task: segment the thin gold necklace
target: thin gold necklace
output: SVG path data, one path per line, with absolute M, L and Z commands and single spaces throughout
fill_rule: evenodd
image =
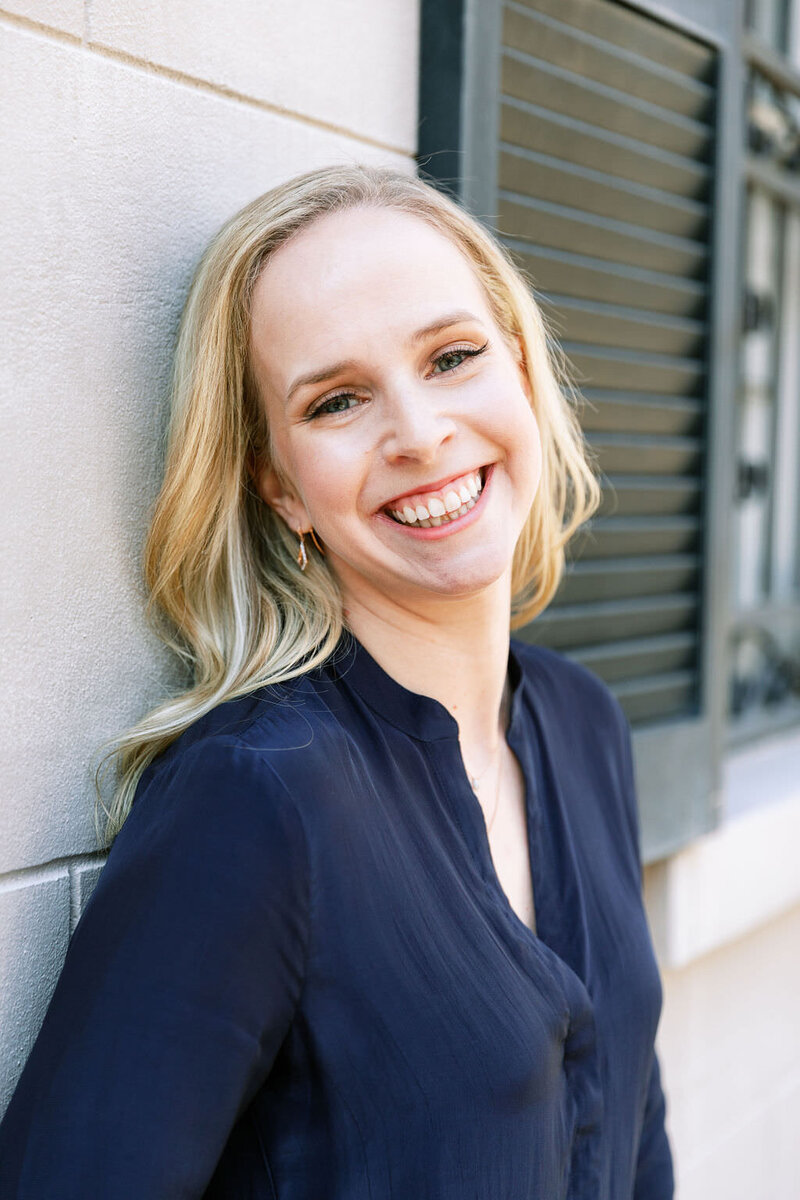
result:
M 501 786 L 503 761 L 502 754 L 502 745 L 500 751 L 500 759 L 498 763 L 498 770 L 494 804 L 492 815 L 487 824 L 487 833 L 490 832 L 498 810 Z M 473 791 L 477 796 L 477 779 L 481 778 L 488 769 L 488 765 L 479 777 L 468 776 Z
M 498 764 L 498 773 L 494 806 L 491 818 L 487 825 L 487 833 L 490 832 L 498 811 L 502 776 L 503 756 L 503 746 L 501 741 L 500 750 L 500 760 Z M 508 684 L 506 684 L 501 702 L 502 724 L 504 729 L 507 723 L 506 716 L 508 708 Z M 477 776 L 466 773 L 473 792 L 477 795 L 479 781 L 486 773 L 491 763 Z
M 496 788 L 494 809 L 490 820 L 487 826 L 487 833 L 491 832 L 491 829 L 498 811 L 502 777 L 503 771 L 503 764 L 502 745 L 501 747 L 501 755 L 498 767 L 498 775 Z

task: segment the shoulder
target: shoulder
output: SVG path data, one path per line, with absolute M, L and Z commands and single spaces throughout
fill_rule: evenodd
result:
M 573 721 L 584 727 L 617 737 L 625 734 L 627 719 L 620 703 L 606 682 L 590 669 L 562 652 L 546 647 L 512 639 L 512 649 L 520 664 L 526 683 L 543 702 L 546 709 L 564 715 L 569 714 Z
M 632 848 L 638 854 L 638 818 L 631 727 L 623 707 L 606 682 L 587 667 L 558 651 L 512 639 L 512 646 L 523 672 L 530 709 L 545 738 L 553 765 L 573 779 L 591 782 L 593 787 L 584 789 L 587 796 L 598 791 L 605 797 L 604 813 L 609 820 L 614 809 Z M 617 803 L 609 807 L 611 797 L 616 797 Z
M 285 693 L 281 702 L 257 693 L 216 706 L 187 729 L 142 774 L 130 811 L 112 844 L 89 905 L 109 913 L 132 910 L 140 891 L 149 896 L 154 913 L 160 905 L 172 912 L 184 912 L 191 901 L 198 913 L 211 907 L 206 924 L 222 930 L 232 919 L 239 926 L 243 913 L 278 904 L 305 913 L 311 876 L 310 838 L 305 807 L 292 793 L 275 761 L 284 750 L 291 757 L 297 747 L 310 743 L 309 726 L 314 717 L 299 721 Z
M 212 707 L 188 728 L 144 771 L 135 795 L 132 813 L 156 805 L 177 811 L 189 810 L 192 820 L 217 817 L 222 804 L 226 822 L 253 820 L 264 824 L 278 808 L 292 807 L 297 798 L 294 782 L 299 778 L 310 780 L 328 775 L 343 733 L 329 702 L 329 686 L 307 674 L 277 686 L 262 688 Z

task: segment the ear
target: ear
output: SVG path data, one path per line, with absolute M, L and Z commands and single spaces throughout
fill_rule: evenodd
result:
M 516 355 L 522 385 L 530 404 L 533 404 L 532 388 L 527 368 L 527 359 L 524 344 L 520 334 L 516 334 Z
M 253 459 L 248 459 L 248 468 L 256 488 L 263 501 L 279 514 L 293 532 L 305 531 L 311 527 L 312 523 L 303 502 L 289 482 L 269 459 L 255 465 Z

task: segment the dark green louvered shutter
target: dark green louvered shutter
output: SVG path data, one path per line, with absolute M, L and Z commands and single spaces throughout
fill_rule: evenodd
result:
M 574 654 L 609 682 L 634 723 L 697 709 L 702 566 L 704 420 L 708 329 L 711 185 L 713 180 L 714 55 L 706 46 L 606 0 L 528 0 L 504 5 L 498 173 L 498 228 L 534 281 L 588 401 L 582 420 L 609 484 L 601 512 L 553 606 L 529 630 L 534 639 Z
M 706 573 L 710 532 L 708 449 L 709 372 L 712 359 L 712 304 L 718 48 L 616 0 L 483 0 L 437 3 L 423 4 L 419 159 L 422 171 L 451 185 L 466 205 L 493 225 L 534 282 L 537 295 L 589 401 L 580 417 L 604 475 L 604 503 L 588 534 L 576 538 L 571 567 L 553 604 L 519 636 L 562 650 L 602 676 L 617 695 L 634 727 L 646 856 L 661 854 L 710 824 L 715 762 L 703 677 L 710 661 L 703 628 L 709 611 Z M 454 88 L 454 61 L 459 55 L 463 72 Z M 436 78 L 443 65 L 449 84 Z

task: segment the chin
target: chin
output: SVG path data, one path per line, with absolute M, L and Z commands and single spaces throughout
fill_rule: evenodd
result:
M 504 557 L 501 561 L 491 563 L 483 562 L 470 568 L 463 567 L 444 570 L 433 577 L 427 572 L 424 579 L 417 581 L 430 593 L 453 598 L 466 598 L 477 595 L 495 585 L 511 572 L 511 558 Z

